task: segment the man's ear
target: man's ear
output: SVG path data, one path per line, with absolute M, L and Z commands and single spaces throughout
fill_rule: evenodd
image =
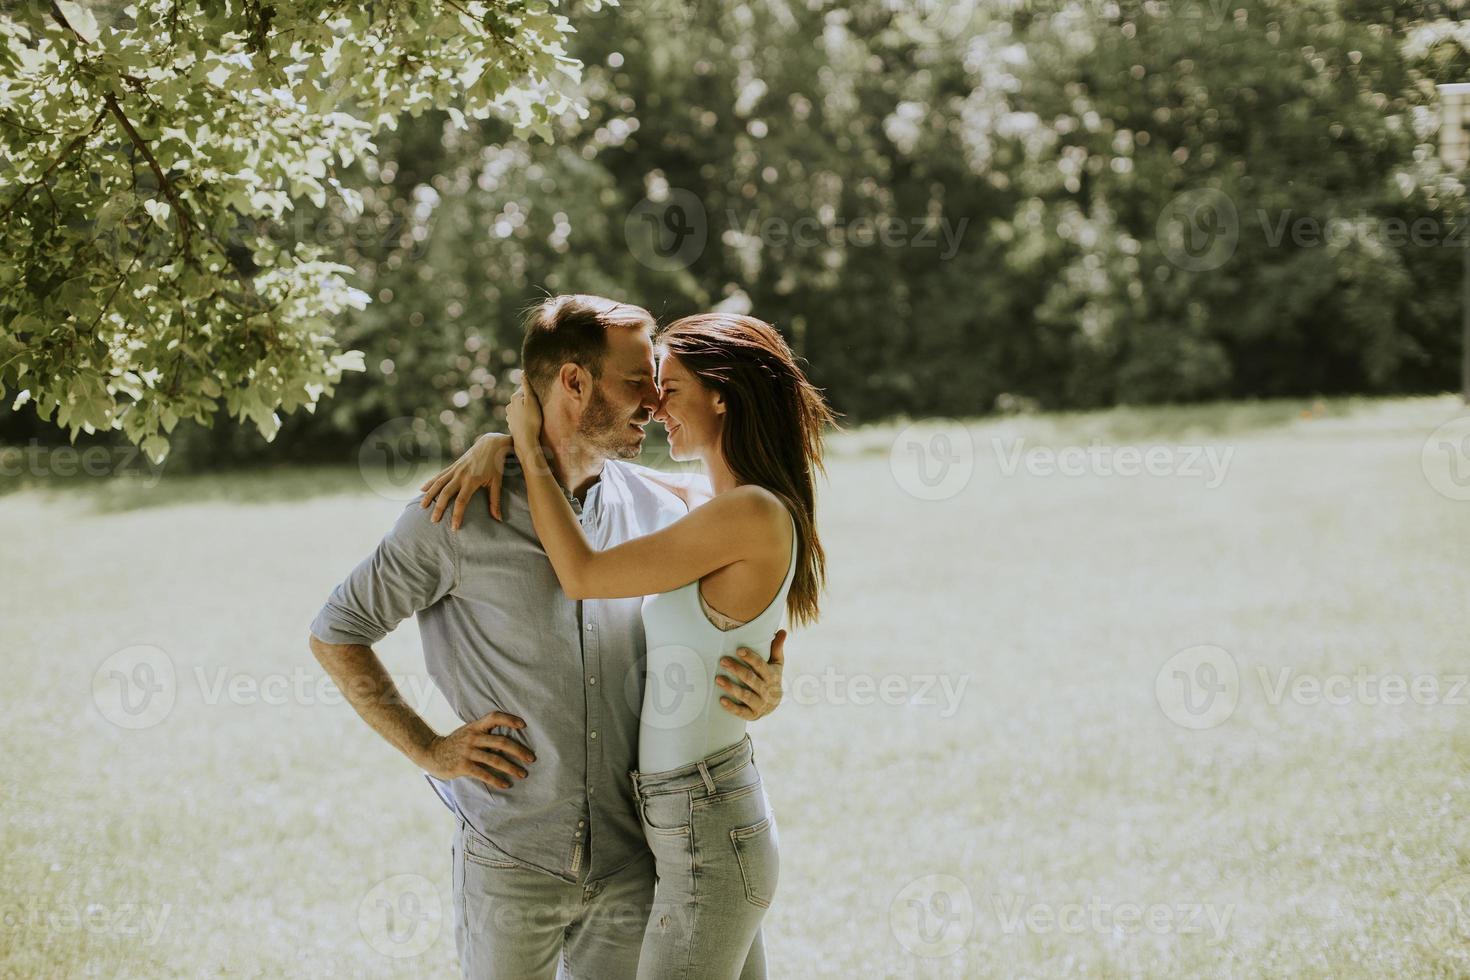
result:
M 589 397 L 591 380 L 590 373 L 580 366 L 572 362 L 566 362 L 561 367 L 556 380 L 557 386 L 570 398 L 579 405 Z

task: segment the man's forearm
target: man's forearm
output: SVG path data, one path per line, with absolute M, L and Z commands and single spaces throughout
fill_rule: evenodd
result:
M 357 712 L 374 730 L 416 764 L 421 764 L 429 748 L 438 736 L 403 699 L 396 685 L 371 647 L 355 644 L 333 644 L 322 641 L 313 635 L 309 640 L 312 652 Z

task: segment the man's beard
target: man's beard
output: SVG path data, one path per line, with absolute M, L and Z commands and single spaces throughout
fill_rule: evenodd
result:
M 594 385 L 591 390 L 591 396 L 578 424 L 577 433 L 587 447 L 604 458 L 636 459 L 641 453 L 641 441 L 631 439 L 625 428 L 634 420 L 632 416 L 621 416 L 613 406 L 602 394 L 599 387 Z

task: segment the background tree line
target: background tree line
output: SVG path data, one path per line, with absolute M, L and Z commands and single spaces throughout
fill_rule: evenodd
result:
M 665 319 L 735 301 L 782 328 L 849 420 L 1250 397 L 1441 391 L 1457 386 L 1463 185 L 1436 160 L 1435 82 L 1470 80 L 1461 4 L 1291 0 L 1010 2 L 657 0 L 574 14 L 569 53 L 584 63 L 579 89 L 588 113 L 559 115 L 552 141 L 516 139 L 505 122 L 470 119 L 465 130 L 443 109 L 403 118 L 341 181 L 363 195 L 360 216 L 333 205 L 299 208 L 275 233 L 316 246 L 353 269 L 371 304 L 336 319 L 340 346 L 364 351 L 365 372 L 346 375 L 314 412 L 284 415 L 276 446 L 223 416 L 212 430 L 181 424 L 173 446 L 194 463 L 263 455 L 334 458 L 383 421 L 413 415 L 456 445 L 499 422 L 513 383 L 520 311 L 545 291 L 595 291 L 641 303 Z M 651 255 L 640 229 L 703 230 L 704 247 Z M 33 414 L 0 415 L 0 436 L 19 440 L 44 434 Z

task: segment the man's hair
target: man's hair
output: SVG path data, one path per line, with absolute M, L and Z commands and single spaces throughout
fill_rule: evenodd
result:
M 656 325 L 654 317 L 643 308 L 588 294 L 564 294 L 550 297 L 528 310 L 525 317 L 521 364 L 525 377 L 540 398 L 547 399 L 549 386 L 565 363 L 571 362 L 583 367 L 595 378 L 600 378 L 603 359 L 608 347 L 606 331 L 610 327 L 640 328 L 652 331 Z

